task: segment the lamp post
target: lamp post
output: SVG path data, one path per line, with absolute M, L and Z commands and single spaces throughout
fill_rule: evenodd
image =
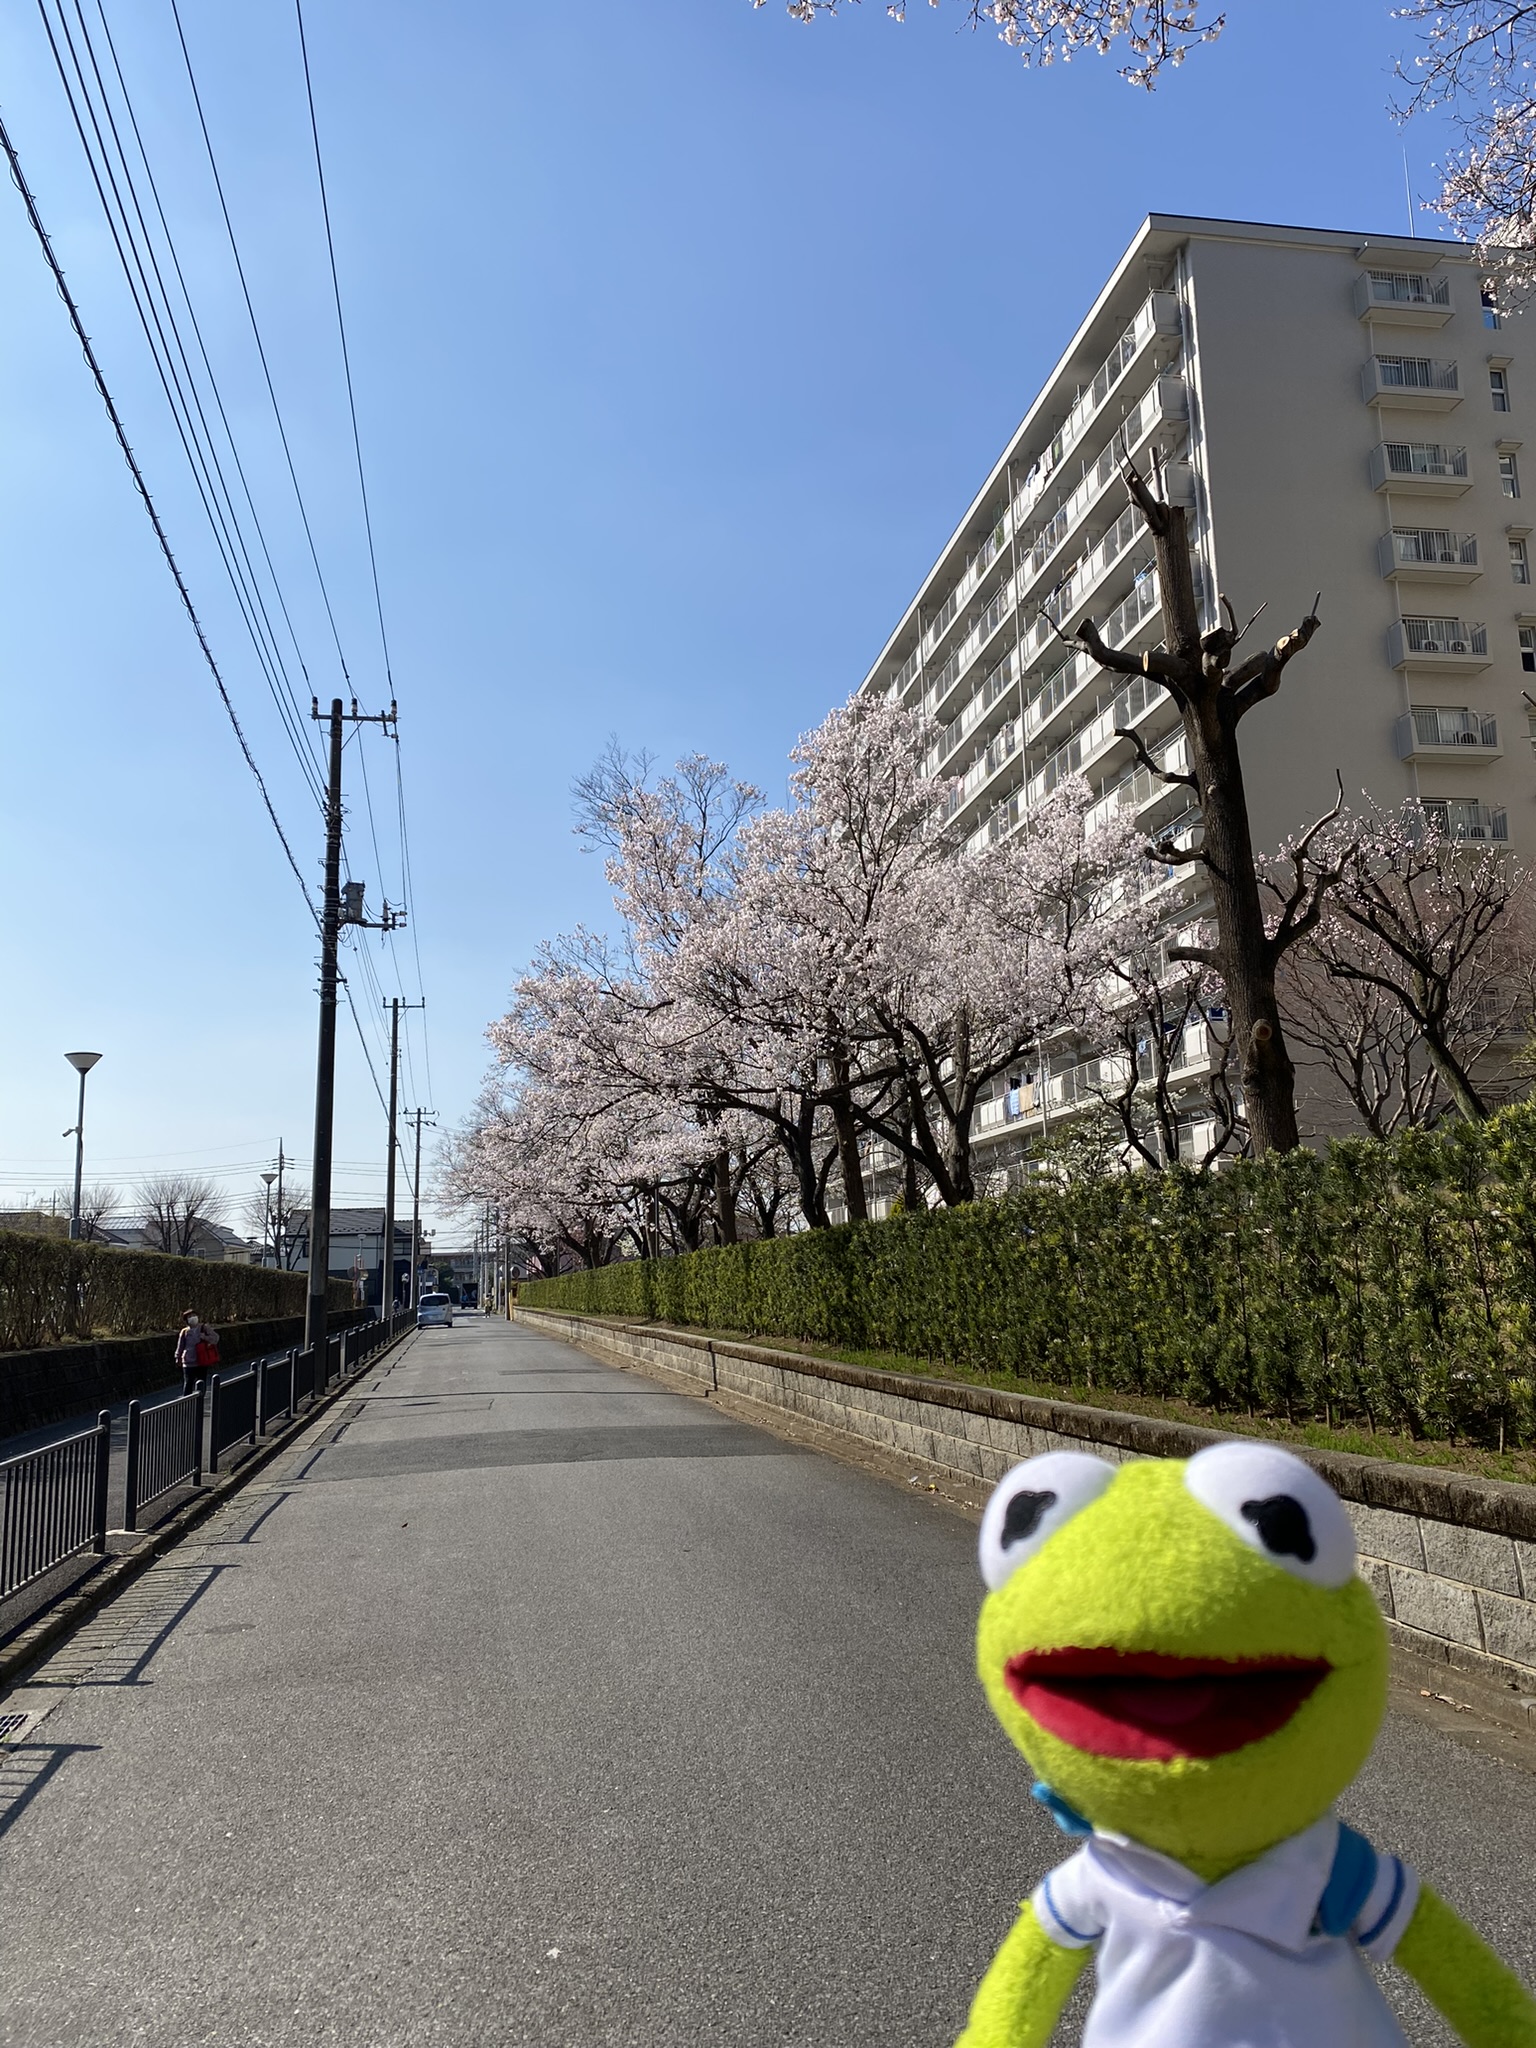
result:
M 279 1264 L 276 1249 L 276 1240 L 272 1228 L 272 1185 L 277 1177 L 275 1170 L 263 1171 L 260 1176 L 266 1188 L 266 1227 L 264 1235 L 271 1235 L 273 1239 L 274 1267 Z M 264 1241 L 263 1252 L 263 1264 L 266 1247 Z
M 83 1132 L 86 1080 L 87 1074 L 101 1058 L 101 1054 L 93 1052 L 72 1052 L 65 1055 L 66 1059 L 79 1075 L 79 1093 L 77 1123 L 72 1132 L 67 1131 L 64 1135 L 75 1135 L 77 1140 L 72 1209 L 69 1235 L 71 1240 L 78 1240 L 81 1234 L 81 1207 L 83 1164 Z

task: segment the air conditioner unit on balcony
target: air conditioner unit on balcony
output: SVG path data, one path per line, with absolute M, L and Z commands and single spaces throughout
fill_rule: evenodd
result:
M 1466 654 L 1470 652 L 1469 643 L 1463 640 L 1456 640 L 1448 643 L 1445 651 L 1458 654 Z
M 1456 736 L 1456 744 L 1475 746 L 1479 744 L 1478 736 L 1471 732 L 1464 732 Z

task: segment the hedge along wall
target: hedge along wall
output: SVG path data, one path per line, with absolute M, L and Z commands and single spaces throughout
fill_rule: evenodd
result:
M 212 1323 L 255 1321 L 304 1313 L 308 1275 L 134 1251 L 17 1232 L 0 1232 L 0 1352 L 103 1336 L 132 1336 L 176 1329 L 184 1309 L 191 1305 Z M 348 1282 L 330 1281 L 327 1303 L 332 1311 L 350 1306 L 353 1293 Z
M 1536 1105 L 1520 1104 L 1479 1127 L 1461 1124 L 1382 1145 L 1362 1140 L 1235 1165 L 1216 1176 L 1137 1174 L 1022 1190 L 999 1200 L 524 1283 L 519 1296 L 530 1306 L 806 1340 L 1079 1387 L 1189 1400 L 1215 1409 L 1363 1421 L 1424 1437 L 1449 1436 L 1515 1444 L 1536 1442 Z

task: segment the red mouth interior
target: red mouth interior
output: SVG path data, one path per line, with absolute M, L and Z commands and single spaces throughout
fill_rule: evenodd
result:
M 1270 1735 L 1285 1724 L 1331 1670 L 1325 1661 L 1285 1657 L 1227 1661 L 1114 1650 L 1067 1648 L 1053 1651 L 1021 1653 L 1005 1666 L 1006 1683 L 1015 1700 L 1041 1728 L 1083 1751 L 1107 1757 L 1160 1760 L 1223 1755 Z

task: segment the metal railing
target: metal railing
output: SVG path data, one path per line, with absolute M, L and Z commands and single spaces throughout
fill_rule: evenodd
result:
M 1466 448 L 1450 448 L 1439 443 L 1387 441 L 1379 444 L 1378 455 L 1382 477 L 1416 477 L 1449 482 L 1470 480 Z
M 1372 357 L 1377 389 L 1429 390 L 1450 392 L 1459 390 L 1459 373 L 1456 361 L 1401 355 L 1377 355 Z
M 111 1416 L 103 1409 L 94 1428 L 0 1464 L 0 1600 L 29 1585 L 87 1547 L 99 1554 L 105 1552 Z
M 1434 657 L 1446 655 L 1483 657 L 1488 653 L 1487 629 L 1483 622 L 1471 622 L 1451 617 L 1404 616 L 1394 638 L 1399 640 L 1404 654 Z
M 1409 528 L 1395 527 L 1392 531 L 1390 553 L 1398 566 L 1478 567 L 1478 546 L 1476 535 L 1441 529 Z
M 217 1473 L 221 1454 L 243 1439 L 253 1445 L 257 1436 L 257 1374 L 254 1368 L 225 1379 L 219 1372 L 209 1376 L 209 1471 Z
M 1399 304 L 1429 307 L 1449 307 L 1451 303 L 1448 279 L 1430 277 L 1422 273 L 1371 270 L 1367 273 L 1369 302 L 1378 305 Z
M 200 1483 L 205 1401 L 201 1384 L 195 1391 L 143 1410 L 135 1399 L 128 1406 L 123 1528 L 130 1533 L 136 1530 L 139 1511 L 179 1485 Z
M 276 1416 L 291 1420 L 300 1399 L 314 1400 L 337 1376 L 358 1374 L 379 1350 L 409 1330 L 415 1318 L 409 1312 L 349 1331 L 325 1344 L 321 1375 L 315 1374 L 315 1352 L 293 1352 L 225 1378 L 215 1373 L 194 1392 L 145 1408 L 136 1399 L 128 1405 L 122 1529 L 135 1532 L 143 1509 L 178 1487 L 202 1482 L 205 1425 L 207 1430 L 207 1471 L 217 1472 L 220 1457 L 242 1439 L 253 1445 Z M 106 1553 L 112 1418 L 104 1409 L 93 1428 L 0 1463 L 0 1601 L 9 1598 L 86 1549 Z

